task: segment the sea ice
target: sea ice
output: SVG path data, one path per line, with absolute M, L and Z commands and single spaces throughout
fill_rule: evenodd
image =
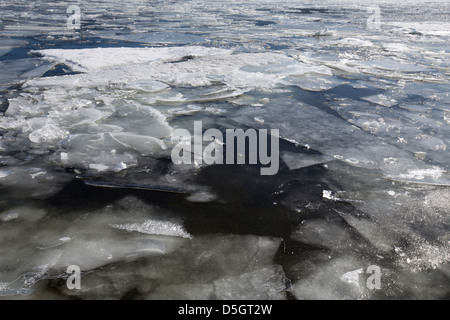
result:
M 318 267 L 317 271 L 314 271 L 307 276 L 300 279 L 293 284 L 293 293 L 297 299 L 304 300 L 318 300 L 336 300 L 359 299 L 363 297 L 363 292 L 360 287 L 355 285 L 356 281 L 353 275 L 352 281 L 342 281 L 342 277 L 347 280 L 349 271 L 360 269 L 362 261 L 352 256 L 341 256 L 343 257 L 333 259 Z
M 285 275 L 281 266 L 277 265 L 243 274 L 239 276 L 219 279 L 214 282 L 215 296 L 220 300 L 285 300 Z
M 259 297 L 263 299 L 284 299 L 285 283 L 285 276 L 282 267 L 274 264 L 273 259 L 280 244 L 280 239 L 254 236 L 225 235 L 197 235 L 173 252 L 163 256 L 152 257 L 131 263 L 124 263 L 111 267 L 106 266 L 87 274 L 82 280 L 84 285 L 81 292 L 69 291 L 64 285 L 60 289 L 65 293 L 86 298 L 94 298 L 107 297 L 115 299 L 119 299 L 129 292 L 133 291 L 136 297 L 148 299 L 220 299 L 227 298 L 238 299 Z M 117 279 L 111 281 L 107 279 Z
M 350 234 L 341 226 L 329 221 L 316 219 L 318 220 L 307 220 L 294 230 L 291 236 L 293 240 L 308 244 L 315 246 L 324 247 L 336 250 L 344 250 L 351 246 L 353 241 Z

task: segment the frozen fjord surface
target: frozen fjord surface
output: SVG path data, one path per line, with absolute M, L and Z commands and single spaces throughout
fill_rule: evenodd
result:
M 300 192 L 286 184 L 277 191 L 288 198 L 279 202 L 294 218 L 294 242 L 310 248 L 307 255 L 298 252 L 280 269 L 271 262 L 229 274 L 218 267 L 231 264 L 212 258 L 207 268 L 216 276 L 206 280 L 200 271 L 179 271 L 174 280 L 160 272 L 184 266 L 185 259 L 172 258 L 154 269 L 155 275 L 146 276 L 150 267 L 146 265 L 137 273 L 136 262 L 127 264 L 119 273 L 115 265 L 103 273 L 97 270 L 85 276 L 91 284 L 81 296 L 121 298 L 140 283 L 150 286 L 138 289 L 138 297 L 245 297 L 268 293 L 263 297 L 284 297 L 283 272 L 293 281 L 293 294 L 298 298 L 375 298 L 353 284 L 341 280 L 342 275 L 374 263 L 382 265 L 389 287 L 382 291 L 382 297 L 441 297 L 447 294 L 445 284 L 448 278 L 448 191 L 435 185 L 448 185 L 448 128 L 449 122 L 448 75 L 448 2 L 442 1 L 423 10 L 423 3 L 409 1 L 407 7 L 397 3 L 381 4 L 383 25 L 380 32 L 365 31 L 366 3 L 332 4 L 319 8 L 316 3 L 294 5 L 290 2 L 233 2 L 226 6 L 220 1 L 160 2 L 149 8 L 147 2 L 80 2 L 85 20 L 83 41 L 131 40 L 141 44 L 180 46 L 172 48 L 129 48 L 85 49 L 79 42 L 80 50 L 43 50 L 44 60 L 36 57 L 18 62 L 9 60 L 3 65 L 9 71 L 2 88 L 29 80 L 15 97 L 8 97 L 8 109 L 2 124 L 0 182 L 5 190 L 24 190 L 20 197 L 46 198 L 58 192 L 75 175 L 63 170 L 77 170 L 89 175 L 91 185 L 135 183 L 149 187 L 157 180 L 157 185 L 172 186 L 196 175 L 194 168 L 174 169 L 167 177 L 159 160 L 169 154 L 171 146 L 167 139 L 174 127 L 184 127 L 191 121 L 184 116 L 214 118 L 218 113 L 254 127 L 264 125 L 281 129 L 285 138 L 321 152 L 282 151 L 282 160 L 291 170 L 288 180 L 327 182 L 315 188 L 316 182 L 309 183 Z M 49 45 L 80 40 L 80 35 L 65 30 L 65 6 L 23 8 L 20 2 L 1 4 L 5 15 L 2 33 L 8 37 L 29 36 Z M 155 233 L 152 216 L 119 221 L 105 214 L 105 233 L 91 253 L 115 248 L 116 261 L 124 261 L 124 251 L 139 250 L 137 232 L 144 231 L 143 243 L 149 250 L 140 257 L 152 256 L 154 244 L 145 232 Z M 259 247 L 258 242 L 234 236 L 205 237 L 205 243 L 214 239 L 236 250 L 244 242 L 247 249 Z M 60 63 L 82 74 L 37 78 L 49 68 Z M 19 228 L 21 212 L 11 212 L 10 202 L 6 202 L 2 223 Z M 31 260 L 23 272 L 56 260 L 52 255 L 42 261 Z M 185 253 L 189 262 L 202 254 L 205 244 L 200 240 L 196 253 Z M 33 284 L 37 296 L 47 293 L 44 280 Z M 181 224 L 161 219 L 161 223 L 180 232 Z M 123 279 L 136 279 L 128 286 L 110 280 L 119 276 Z M 338 231 L 339 246 L 331 245 L 333 230 Z M 175 243 L 191 244 L 193 240 L 176 237 Z M 35 270 L 27 279 L 46 279 Z M 105 262 L 86 258 L 87 267 Z M 14 52 L 16 44 L 10 41 L 7 55 Z M 248 262 L 243 254 L 234 257 L 244 264 Z M 77 249 L 64 242 L 70 252 L 76 256 Z M 270 291 L 260 289 L 268 278 Z M 252 185 L 257 180 L 250 176 L 245 183 Z M 236 283 L 251 283 L 245 288 L 239 288 Z M 42 229 L 54 230 L 55 222 Z M 187 274 L 196 275 L 200 280 L 192 280 Z M 112 284 L 102 293 L 105 282 Z M 212 246 L 212 252 L 224 252 Z M 36 220 L 43 212 L 36 210 Z M 363 169 L 366 174 L 353 175 Z M 316 236 L 322 229 L 330 231 Z M 39 243 L 33 239 L 30 248 Z M 81 232 L 81 241 L 88 238 Z

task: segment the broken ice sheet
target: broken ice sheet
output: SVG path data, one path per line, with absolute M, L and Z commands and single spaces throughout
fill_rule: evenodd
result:
M 409 170 L 426 169 L 431 169 L 432 167 L 418 161 L 407 152 L 403 151 L 395 146 L 390 145 L 337 117 L 318 108 L 286 98 L 282 98 L 276 105 L 269 104 L 259 108 L 247 107 L 240 108 L 238 112 L 229 112 L 229 117 L 238 122 L 251 127 L 279 129 L 281 138 L 295 141 L 302 145 L 307 145 L 325 155 L 347 162 L 356 167 L 379 169 L 385 176 L 390 177 L 400 174 L 407 174 Z M 263 114 L 265 120 L 264 125 L 254 120 Z M 397 159 L 392 163 L 385 159 L 394 158 Z M 289 118 L 284 116 L 289 113 Z
M 398 235 L 394 234 L 381 225 L 369 220 L 362 218 L 358 218 L 346 213 L 340 212 L 342 211 L 337 211 L 345 220 L 350 225 L 356 230 L 380 251 L 390 252 L 394 249 L 395 245 L 401 241 L 401 237 L 398 237 Z
M 151 93 L 161 91 L 170 87 L 166 84 L 162 82 L 151 80 L 139 80 L 137 81 L 131 82 L 126 84 L 126 87 L 131 89 L 138 90 Z
M 67 212 L 62 216 L 42 220 L 44 214 L 31 216 L 32 208 L 20 208 L 16 210 L 20 223 L 4 221 L 0 226 L 6 245 L 1 248 L 1 263 L 5 271 L 1 276 L 0 283 L 11 283 L 22 275 L 28 273 L 37 275 L 30 285 L 41 279 L 44 274 L 48 276 L 61 274 L 70 265 L 77 265 L 84 271 L 96 269 L 106 265 L 128 261 L 134 261 L 141 258 L 168 254 L 181 246 L 190 236 L 175 218 L 162 218 L 163 214 L 158 208 L 146 204 L 135 198 L 130 197 L 121 200 L 99 211 L 87 212 Z M 42 275 L 38 274 L 37 270 L 42 270 Z M 152 215 L 155 219 L 149 220 Z
M 293 293 L 297 299 L 304 300 L 336 300 L 359 299 L 363 297 L 363 292 L 359 285 L 357 287 L 353 282 L 343 281 L 340 279 L 351 270 L 359 269 L 364 262 L 353 256 L 341 256 L 343 257 L 333 259 L 323 263 L 319 266 L 308 276 L 301 278 L 293 284 Z
M 129 148 L 133 149 L 137 151 L 142 155 L 146 155 L 153 154 L 159 151 L 167 149 L 167 148 L 163 141 L 154 137 L 151 137 L 126 133 L 110 133 L 111 137 L 116 141 L 122 145 Z
M 285 300 L 285 275 L 281 266 L 276 265 L 242 274 L 238 276 L 221 278 L 210 284 L 175 284 L 160 286 L 145 298 L 149 299 L 170 299 L 203 300 L 207 299 L 230 300 Z
M 386 107 L 391 107 L 397 104 L 397 102 L 395 99 L 387 97 L 387 96 L 382 94 L 378 94 L 378 95 L 371 96 L 360 98 L 363 100 L 376 104 Z
M 100 168 L 104 168 L 104 170 L 113 171 L 119 163 L 123 163 L 128 167 L 137 166 L 136 156 L 127 148 L 120 149 L 121 145 L 112 139 L 109 135 L 99 134 L 80 134 L 68 136 L 69 138 L 60 142 L 61 152 L 49 157 L 50 159 L 67 167 L 82 169 L 86 170 Z
M 333 88 L 337 86 L 343 82 L 336 77 L 319 77 L 307 76 L 305 77 L 287 77 L 283 80 L 283 84 L 290 85 L 294 85 L 299 87 L 304 90 L 309 91 L 325 91 Z
M 344 227 L 332 222 L 322 219 L 317 219 L 315 220 L 306 220 L 294 230 L 291 236 L 293 240 L 312 245 L 322 247 L 324 247 L 336 250 L 345 250 L 354 245 L 355 241 Z
M 436 166 L 431 167 L 426 167 L 422 166 L 414 169 L 403 170 L 398 167 L 398 164 L 404 165 L 404 163 L 398 161 L 398 159 L 393 159 L 391 158 L 386 160 L 388 173 L 386 176 L 389 180 L 404 182 L 421 184 L 425 185 L 450 186 L 450 177 L 447 171 L 441 168 Z
M 51 142 L 55 140 L 60 140 L 67 136 L 69 132 L 60 128 L 60 127 L 54 124 L 50 123 L 46 124 L 42 127 L 33 131 L 33 132 L 29 134 L 29 138 L 32 142 L 37 143 L 46 143 Z
M 94 169 L 117 171 L 123 170 L 136 164 L 136 155 L 146 154 L 156 154 L 165 149 L 164 142 L 160 139 L 167 136 L 171 133 L 171 129 L 165 120 L 165 116 L 149 106 L 142 105 L 129 101 L 115 101 L 114 107 L 109 104 L 100 108 L 94 108 L 90 90 L 81 90 L 79 98 L 75 94 L 65 95 L 54 89 L 50 89 L 44 92 L 46 103 L 41 102 L 42 96 L 35 96 L 31 93 L 13 101 L 11 108 L 7 113 L 7 117 L 1 118 L 0 125 L 6 129 L 22 130 L 23 145 L 32 142 L 32 147 L 44 147 L 53 148 L 56 143 L 64 157 L 59 162 L 63 164 L 86 170 Z M 19 138 L 9 139 L 8 135 L 5 142 L 9 151 L 23 146 Z M 109 102 L 109 96 L 101 96 L 96 98 L 98 104 L 100 98 Z M 134 125 L 125 126 L 123 120 L 126 116 L 127 122 Z M 50 108 L 50 101 L 59 107 Z M 27 103 L 22 103 L 25 98 Z M 49 156 L 54 160 L 55 156 Z
M 284 299 L 284 272 L 280 266 L 274 264 L 273 260 L 280 244 L 280 239 L 247 235 L 214 235 L 197 235 L 190 240 L 183 242 L 182 246 L 172 253 L 128 263 L 105 267 L 89 273 L 84 277 L 82 290 L 77 292 L 69 290 L 63 285 L 57 288 L 69 296 L 77 296 L 87 299 L 109 298 L 114 299 L 119 299 L 132 290 L 136 298 L 141 299 L 216 299 L 227 298 L 238 299 L 259 297 L 265 299 Z M 235 288 L 231 291 L 227 290 L 230 286 Z M 127 279 L 130 281 L 118 281 Z
M 243 274 L 237 277 L 222 278 L 214 282 L 215 294 L 218 299 L 223 300 L 285 300 L 285 275 L 281 266 L 277 265 Z
M 0 78 L 0 91 L 5 90 L 15 84 L 21 83 L 28 79 L 32 77 L 38 77 L 42 75 L 51 68 L 54 67 L 52 63 L 45 62 L 45 63 L 38 59 L 34 58 L 27 58 L 29 59 L 5 60 L 0 62 L 0 68 L 2 71 Z
M 56 170 L 50 169 L 48 163 L 38 161 L 34 161 L 20 166 L 8 167 L 4 167 L 0 172 L 0 187 L 2 191 L 0 198 L 8 200 L 29 198 L 34 199 L 45 199 L 57 193 L 63 188 L 65 184 L 72 180 L 73 178 L 70 174 L 61 170 Z
M 448 216 L 449 205 L 448 198 L 449 194 L 448 188 L 429 185 L 417 186 L 372 179 L 363 171 L 352 174 L 344 179 L 339 179 L 341 187 L 348 190 L 342 193 L 342 197 L 351 200 L 351 204 L 358 209 L 359 215 L 342 209 L 335 208 L 335 213 L 339 215 L 363 237 L 379 250 L 382 256 L 388 253 L 395 254 L 395 263 L 410 270 L 424 270 L 436 268 L 443 264 L 448 263 L 449 259 L 448 227 L 450 222 Z M 329 163 L 330 174 L 341 175 L 333 168 L 339 163 Z M 360 186 L 355 191 L 355 184 Z
M 450 132 L 450 128 L 442 123 L 442 114 L 436 117 L 435 112 L 429 113 L 425 113 L 405 112 L 405 110 L 394 108 L 388 109 L 363 103 L 354 100 L 344 99 L 345 100 L 329 102 L 330 106 L 346 119 L 350 123 L 361 128 L 365 131 L 373 135 L 378 137 L 386 143 L 394 145 L 403 150 L 412 153 L 422 153 L 423 157 L 418 159 L 429 163 L 428 160 L 432 160 L 432 164 L 437 165 L 445 170 L 448 166 L 448 153 L 447 149 L 448 141 L 447 137 Z M 416 164 L 416 168 L 411 167 L 410 170 L 418 170 L 422 169 L 419 164 Z M 427 102 L 423 102 L 422 108 L 430 109 Z M 423 169 L 434 169 L 429 166 Z M 406 161 L 396 159 L 393 164 L 397 161 Z M 402 101 L 401 106 L 407 103 Z M 407 99 L 405 96 L 401 99 Z
M 19 47 L 25 46 L 27 43 L 26 41 L 20 40 L 15 39 L 11 38 L 2 37 L 0 40 L 1 45 L 0 46 L 0 56 L 4 55 L 11 51 L 13 49 Z
M 314 154 L 296 153 L 285 151 L 281 152 L 281 157 L 284 163 L 288 166 L 290 170 L 294 170 L 305 167 L 311 166 L 328 162 L 334 160 L 332 157 L 318 153 Z
M 420 271 L 412 271 L 407 268 L 405 269 L 400 269 L 399 272 L 394 272 L 390 270 L 384 272 L 386 281 L 393 284 L 394 290 L 402 292 L 402 294 L 412 300 L 432 300 L 430 299 L 439 300 L 445 299 L 448 295 L 448 287 L 449 282 L 447 273 L 447 276 L 444 271 L 444 264 L 438 271 L 432 273 L 426 270 Z M 447 269 L 449 264 L 447 263 Z
M 116 167 L 111 171 L 112 166 L 120 158 L 111 158 L 115 161 L 111 162 L 107 170 L 102 163 L 108 164 L 106 161 L 98 161 L 96 167 L 102 171 L 99 175 L 98 170 L 85 172 L 76 177 L 81 180 L 87 185 L 106 188 L 146 190 L 159 191 L 177 194 L 184 194 L 191 202 L 207 202 L 215 200 L 216 196 L 208 186 L 200 184 L 196 181 L 196 177 L 198 170 L 195 164 L 189 165 L 175 165 L 167 158 L 139 157 L 135 160 L 138 165 L 127 166 L 126 171 Z M 129 164 L 130 160 L 124 161 L 125 165 Z

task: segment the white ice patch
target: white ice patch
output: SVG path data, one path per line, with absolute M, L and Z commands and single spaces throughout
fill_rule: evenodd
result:
M 10 175 L 11 173 L 7 171 L 1 170 L 0 171 L 0 178 L 4 178 Z
M 47 172 L 45 171 L 41 171 L 33 174 L 30 174 L 31 178 L 34 179 L 40 176 L 47 174 Z
M 113 170 L 116 172 L 119 172 L 123 170 L 127 169 L 127 164 L 124 163 L 124 162 L 120 162 L 115 165 Z
M 165 144 L 162 140 L 152 137 L 137 135 L 129 133 L 110 133 L 111 137 L 116 141 L 122 145 L 126 147 L 131 148 L 135 150 L 144 155 L 152 154 L 158 151 L 163 150 L 167 148 Z
M 399 175 L 399 178 L 408 179 L 422 180 L 426 178 L 439 179 L 445 172 L 446 171 L 438 167 L 433 167 L 435 168 L 429 169 L 428 169 L 409 170 L 408 173 Z
M 187 197 L 186 200 L 188 201 L 197 203 L 208 202 L 214 201 L 217 197 L 217 195 L 213 193 L 209 192 L 203 192 L 199 193 L 195 193 Z
M 148 220 L 143 223 L 116 224 L 112 224 L 111 227 L 122 230 L 125 230 L 131 232 L 137 232 L 145 234 L 160 235 L 179 237 L 190 239 L 192 236 L 184 230 L 183 226 L 175 223 L 164 221 L 152 220 Z
M 106 48 L 74 49 L 69 50 L 61 49 L 50 49 L 34 51 L 44 56 L 48 60 L 58 62 L 62 62 L 71 67 L 73 70 L 82 72 L 91 71 L 98 69 L 103 69 L 111 67 L 136 64 L 177 61 L 188 55 L 195 56 L 216 55 L 230 52 L 229 50 L 199 47 L 168 47 L 164 48 Z
M 407 52 L 411 51 L 411 48 L 408 47 L 408 45 L 400 43 L 385 43 L 382 45 L 384 50 L 388 51 L 403 52 Z
M 409 33 L 414 32 L 425 35 L 440 36 L 450 36 L 450 23 L 442 21 L 437 22 L 433 21 L 420 21 L 410 22 L 402 21 L 396 22 L 398 21 L 389 22 L 389 25 L 399 27 L 396 29 L 392 29 L 391 32 L 396 33 Z
M 323 190 L 323 198 L 326 199 L 334 201 L 339 201 L 340 199 L 336 197 L 334 192 L 329 190 Z
M 329 30 L 328 28 L 324 28 L 326 29 L 319 30 L 311 34 L 313 35 L 310 35 L 314 37 L 335 36 L 337 34 L 336 30 Z
M 49 142 L 53 141 L 57 139 L 61 139 L 68 135 L 69 133 L 68 131 L 64 130 L 57 126 L 53 124 L 46 124 L 45 126 L 41 128 L 36 130 L 29 134 L 29 138 L 32 142 L 39 143 Z
M 364 273 L 364 269 L 362 268 L 360 269 L 359 269 L 352 271 L 346 273 L 341 276 L 340 279 L 342 281 L 358 288 L 360 288 L 359 282 L 359 278 L 360 274 Z
M 90 164 L 89 167 L 91 169 L 97 170 L 99 172 L 107 171 L 108 170 L 108 166 L 106 166 L 102 164 Z
M 337 41 L 331 42 L 331 45 L 336 45 L 342 47 L 368 47 L 366 48 L 374 47 L 374 45 L 371 41 L 367 40 L 364 40 L 356 38 L 350 38 L 345 38 Z
M 398 103 L 397 102 L 396 100 L 388 97 L 382 94 L 378 94 L 380 95 L 376 95 L 367 97 L 360 98 L 363 100 L 376 104 L 386 107 L 391 107 Z
M 19 218 L 19 213 L 17 212 L 8 212 L 10 213 L 5 213 L 0 215 L 0 220 L 3 222 L 7 222 L 15 220 Z
M 67 162 L 69 159 L 69 154 L 64 152 L 61 152 L 60 157 L 61 161 L 63 162 Z

